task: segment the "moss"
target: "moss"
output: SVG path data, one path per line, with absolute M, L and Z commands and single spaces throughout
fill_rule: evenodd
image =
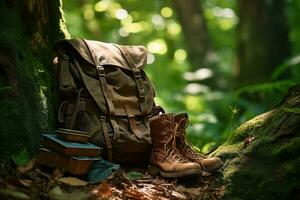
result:
M 234 159 L 229 161 L 230 162 L 225 163 L 226 165 L 225 169 L 223 171 L 223 179 L 227 180 L 231 178 L 238 170 L 239 172 L 240 166 L 239 167 L 240 159 L 239 157 L 238 157 Z
M 229 175 L 224 176 L 230 184 L 229 190 L 227 191 L 227 195 L 228 199 L 231 199 L 237 197 L 244 200 L 261 199 L 285 199 L 285 195 L 288 193 L 283 194 L 282 191 L 285 186 L 281 184 L 281 180 L 277 176 L 278 173 L 277 166 L 274 166 L 272 162 L 265 162 L 265 160 L 258 160 L 252 157 L 246 165 L 242 165 L 238 162 L 233 163 L 230 167 Z
M 296 189 L 299 189 L 299 161 L 288 162 L 289 164 L 285 163 L 284 165 L 290 169 L 281 168 L 281 165 L 271 162 L 267 162 L 264 160 L 256 160 L 254 159 L 244 167 L 240 167 L 240 165 L 235 165 L 237 167 L 231 175 L 232 176 L 227 176 L 227 182 L 230 182 L 230 186 L 227 195 L 228 199 L 238 197 L 244 200 L 261 199 L 284 199 L 293 199 L 296 194 L 297 196 Z M 234 165 L 230 167 L 234 170 Z
M 234 143 L 239 142 L 243 140 L 247 137 L 252 136 L 257 134 L 257 130 L 263 125 L 268 118 L 274 111 L 272 111 L 260 115 L 244 123 L 234 131 L 233 136 L 229 139 L 229 143 Z
M 65 19 L 63 13 L 63 8 L 62 10 L 63 5 L 63 1 L 61 0 L 59 0 L 59 11 L 58 15 L 59 19 L 59 29 L 62 33 L 66 39 L 70 39 L 71 38 L 71 34 L 68 31 L 66 26 Z
M 285 141 L 281 144 L 274 148 L 272 152 L 272 156 L 273 156 L 280 160 L 292 159 L 296 159 L 300 154 L 300 137 L 297 137 L 290 140 L 286 141 Z
M 47 3 L 49 16 L 45 13 L 45 17 L 49 17 L 49 21 L 44 24 L 43 31 L 39 33 L 41 38 L 44 42 L 37 42 L 33 43 L 32 33 L 36 25 L 36 21 L 22 20 L 22 16 L 26 15 L 25 11 L 30 11 L 30 8 L 22 8 L 23 3 L 27 3 L 20 1 L 11 4 L 6 1 L 0 0 L 0 19 L 1 17 L 0 26 L 5 27 L 5 31 L 0 32 L 0 50 L 7 53 L 7 57 L 11 64 L 7 66 L 2 63 L 4 71 L 13 69 L 15 73 L 1 73 L 0 76 L 1 83 L 0 87 L 5 87 L 5 94 L 1 92 L 0 99 L 0 128 L 1 132 L 0 136 L 1 142 L 0 151 L 2 152 L 0 158 L 6 158 L 24 148 L 28 149 L 32 153 L 36 151 L 39 145 L 41 132 L 52 130 L 54 126 L 55 119 L 53 102 L 55 98 L 53 86 L 52 54 L 51 47 L 53 43 L 64 36 L 61 30 L 61 26 L 60 22 L 61 14 L 59 9 L 60 1 L 52 1 Z M 16 84 L 11 85 L 12 82 Z
M 299 199 L 300 177 L 300 160 L 299 156 L 300 150 L 300 141 L 298 123 L 298 115 L 284 112 L 280 107 L 276 111 L 272 111 L 272 115 L 263 115 L 247 122 L 239 128 L 236 132 L 235 138 L 228 143 L 219 147 L 213 154 L 219 156 L 226 162 L 223 171 L 223 181 L 227 184 L 226 199 L 241 199 L 245 200 L 260 199 L 283 199 Z M 245 148 L 242 142 L 235 141 L 241 141 L 250 134 L 257 138 Z

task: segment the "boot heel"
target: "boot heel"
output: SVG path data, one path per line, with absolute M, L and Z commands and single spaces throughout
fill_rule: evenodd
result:
M 151 176 L 156 176 L 160 174 L 160 172 L 159 168 L 152 166 L 148 166 L 148 174 L 153 175 Z

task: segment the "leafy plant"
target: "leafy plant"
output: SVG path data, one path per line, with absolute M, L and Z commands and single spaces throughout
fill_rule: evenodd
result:
M 11 156 L 11 158 L 16 165 L 19 166 L 24 166 L 28 164 L 30 160 L 30 156 L 28 151 L 25 149 L 24 149 L 18 153 Z

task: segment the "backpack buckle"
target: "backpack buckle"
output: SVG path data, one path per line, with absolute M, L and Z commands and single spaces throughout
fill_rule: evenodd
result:
M 101 122 L 105 122 L 106 121 L 106 117 L 104 116 L 100 116 L 100 120 Z
M 98 65 L 97 68 L 98 75 L 101 77 L 104 77 L 105 75 L 105 71 L 103 67 L 104 66 Z
M 63 56 L 64 61 L 65 60 L 69 60 L 69 56 L 65 54 Z
M 132 71 L 135 78 L 141 78 L 141 71 L 137 68 L 133 68 Z

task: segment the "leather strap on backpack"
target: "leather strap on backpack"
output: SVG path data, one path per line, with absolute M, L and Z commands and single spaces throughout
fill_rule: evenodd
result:
M 66 95 L 68 95 L 72 93 L 72 92 L 76 90 L 76 86 L 73 78 L 69 68 L 70 63 L 68 55 L 65 54 L 61 56 L 61 59 L 59 63 L 59 90 Z
M 81 94 L 84 89 L 85 88 L 80 88 L 77 93 L 77 95 L 74 109 L 70 122 L 71 123 L 69 123 L 67 128 L 69 129 L 73 129 L 75 124 L 78 112 L 80 108 L 80 105 L 85 105 L 83 104 L 82 103 L 80 99 L 81 95 Z
M 130 110 L 127 105 L 126 107 L 125 105 L 125 109 L 128 116 L 128 119 L 130 128 L 134 134 L 135 134 L 138 139 L 141 139 L 143 135 L 142 134 L 140 130 L 138 129 L 137 124 L 135 119 L 135 115 L 131 114 Z
M 83 39 L 82 40 L 85 44 L 91 56 L 96 67 L 100 84 L 102 91 L 103 94 L 108 107 L 109 113 L 109 115 L 114 115 L 114 106 L 111 100 L 110 100 L 105 77 L 105 72 L 104 67 L 100 65 L 99 61 L 96 57 L 92 50 L 89 46 L 87 42 Z M 112 161 L 112 147 L 108 132 L 108 130 L 105 123 L 106 119 L 104 116 L 100 116 L 101 124 L 102 126 L 102 130 L 105 141 L 109 160 Z M 110 120 L 114 130 L 114 136 L 116 137 L 118 130 L 117 132 L 116 122 L 115 124 L 111 118 Z
M 112 101 L 110 100 L 105 77 L 105 71 L 103 66 L 101 64 L 100 66 L 99 60 L 98 60 L 93 52 L 93 51 L 89 46 L 87 42 L 83 39 L 82 40 L 85 44 L 86 45 L 89 52 L 91 56 L 96 67 L 98 76 L 100 83 L 103 94 L 105 98 L 105 100 L 108 106 L 109 113 L 110 115 L 114 115 L 114 107 Z
M 106 127 L 106 118 L 105 116 L 101 116 L 100 118 L 103 134 L 106 145 L 107 152 L 108 156 L 108 160 L 111 161 L 112 161 L 112 145 L 109 137 L 107 125 Z
M 136 65 L 133 60 L 133 59 L 127 50 L 121 46 L 114 44 L 114 46 L 118 48 L 124 58 L 129 66 L 130 66 L 132 72 L 135 80 L 138 93 L 139 97 L 140 111 L 141 109 L 142 116 L 144 116 L 147 114 L 146 111 L 146 106 L 145 97 L 146 91 L 144 87 L 143 82 L 141 71 Z

